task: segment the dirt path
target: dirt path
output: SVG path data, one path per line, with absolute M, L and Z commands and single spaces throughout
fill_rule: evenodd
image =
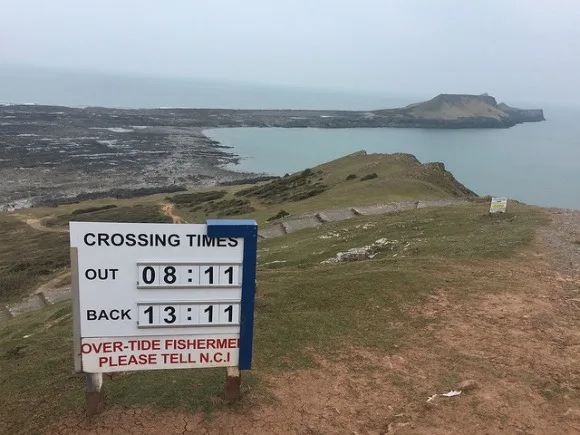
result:
M 64 272 L 47 282 L 41 285 L 29 296 L 20 301 L 5 305 L 0 305 L 0 322 L 4 322 L 18 316 L 43 309 L 45 306 L 68 300 L 72 297 L 70 285 L 58 286 L 56 285 L 68 276 L 70 276 L 70 272 Z M 17 216 L 25 221 L 25 223 L 35 230 L 51 232 L 68 232 L 69 229 L 45 227 L 38 218 L 24 218 Z M 164 204 L 162 208 L 163 214 L 172 218 L 173 223 L 186 223 L 178 216 L 173 214 L 173 204 Z
M 66 233 L 70 231 L 66 228 L 55 228 L 44 226 L 40 220 L 36 218 L 23 218 L 22 216 L 14 215 L 23 220 L 28 225 L 35 230 L 49 232 Z M 172 223 L 187 223 L 180 216 L 173 214 L 174 204 L 162 204 L 162 213 L 172 219 Z
M 0 317 L 0 323 L 7 321 L 15 317 L 42 309 L 49 305 L 68 300 L 72 297 L 70 284 L 59 285 L 64 280 L 70 276 L 70 272 L 68 271 L 60 274 L 49 281 L 41 285 L 29 296 L 17 302 L 0 306 L 0 312 L 4 313 Z
M 162 213 L 166 216 L 170 217 L 172 219 L 172 223 L 177 224 L 188 223 L 179 216 L 173 213 L 174 207 L 174 205 L 170 203 L 167 203 L 162 205 Z
M 33 218 L 27 218 L 25 221 L 26 224 L 35 229 L 40 231 L 53 232 L 61 233 L 65 233 L 69 232 L 69 230 L 65 228 L 53 228 L 44 226 L 39 219 Z
M 209 421 L 200 414 L 193 415 L 140 408 L 109 407 L 98 420 L 90 421 L 80 415 L 63 420 L 48 432 L 57 434 L 143 433 L 190 434 L 408 434 L 579 434 L 580 430 L 580 256 L 579 246 L 580 212 L 552 210 L 553 223 L 540 233 L 533 248 L 509 260 L 497 260 L 460 265 L 450 264 L 440 272 L 448 278 L 449 285 L 439 289 L 425 304 L 411 308 L 411 314 L 419 319 L 430 320 L 416 330 L 409 346 L 385 355 L 362 349 L 345 349 L 344 356 L 330 362 L 317 356 L 320 369 L 295 371 L 263 376 L 276 400 L 263 403 L 250 392 L 239 409 L 216 412 Z M 427 403 L 430 396 L 457 388 L 459 382 L 473 380 L 457 397 L 438 397 Z M 454 289 L 453 282 L 469 278 L 471 295 L 468 299 Z M 490 283 L 495 283 L 497 291 L 489 292 Z
M 34 294 L 41 295 L 47 304 L 54 304 L 66 300 L 68 300 L 72 297 L 71 292 L 71 284 L 62 285 L 62 282 L 68 278 L 70 278 L 71 272 L 67 271 L 60 274 L 46 283 L 38 287 Z
M 541 232 L 542 242 L 551 258 L 556 268 L 562 273 L 573 276 L 580 275 L 580 211 L 575 210 L 553 209 L 549 209 L 553 223 Z

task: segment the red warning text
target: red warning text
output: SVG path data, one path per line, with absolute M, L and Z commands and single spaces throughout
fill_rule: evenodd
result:
M 139 370 L 183 368 L 221 367 L 236 366 L 238 362 L 239 352 L 239 336 L 230 336 L 200 337 L 169 336 L 155 337 L 82 338 L 81 343 L 82 368 L 84 372 L 91 373 Z

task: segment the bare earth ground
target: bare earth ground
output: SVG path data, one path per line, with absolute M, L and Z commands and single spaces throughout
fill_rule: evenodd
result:
M 182 220 L 181 216 L 176 215 L 173 213 L 174 205 L 169 203 L 167 204 L 163 204 L 162 207 L 162 213 L 172 219 L 172 223 L 176 224 L 185 223 L 187 223 L 186 222 Z
M 188 434 L 436 434 L 480 433 L 557 434 L 580 434 L 580 244 L 580 212 L 552 210 L 553 223 L 540 234 L 534 248 L 509 260 L 481 262 L 459 266 L 441 261 L 444 272 L 449 278 L 449 287 L 441 288 L 426 304 L 411 309 L 416 316 L 438 320 L 416 331 L 412 344 L 386 357 L 364 349 L 345 349 L 343 356 L 330 360 L 317 355 L 320 368 L 265 376 L 275 400 L 268 403 L 258 401 L 251 390 L 240 405 L 226 412 L 216 412 L 210 420 L 200 414 L 195 415 L 111 406 L 97 419 L 89 419 L 81 414 L 67 418 L 47 430 L 52 434 Z M 475 387 L 455 397 L 438 397 L 427 404 L 428 396 L 452 390 L 460 381 L 475 379 Z M 471 278 L 473 294 L 464 298 L 453 290 L 453 277 Z M 492 281 L 498 291 L 478 294 L 478 289 L 488 288 Z
M 26 224 L 27 224 L 34 229 L 41 231 L 54 232 L 61 232 L 65 233 L 69 231 L 65 228 L 53 228 L 42 225 L 42 224 L 39 219 L 30 218 L 25 220 Z

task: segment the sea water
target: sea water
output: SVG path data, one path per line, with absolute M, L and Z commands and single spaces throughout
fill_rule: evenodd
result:
M 458 130 L 426 129 L 370 128 L 358 129 L 323 129 L 239 128 L 206 130 L 206 134 L 224 145 L 232 146 L 234 152 L 242 157 L 240 164 L 232 167 L 239 170 L 281 175 L 317 165 L 359 150 L 364 150 L 370 153 L 391 153 L 400 152 L 413 154 L 422 162 L 443 162 L 459 181 L 478 194 L 505 196 L 535 205 L 580 209 L 580 109 L 560 108 L 545 108 L 546 122 L 522 124 L 508 129 L 466 129 Z

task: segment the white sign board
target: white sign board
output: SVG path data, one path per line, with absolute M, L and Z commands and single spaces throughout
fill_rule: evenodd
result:
M 492 214 L 497 213 L 505 213 L 507 208 L 507 198 L 505 197 L 493 197 L 491 201 L 490 210 L 489 212 Z
M 242 294 L 242 268 L 244 245 L 244 238 L 208 238 L 207 225 L 139 224 L 70 222 L 70 233 L 73 262 L 73 287 L 76 292 L 75 307 L 77 320 L 75 334 L 79 339 L 76 369 L 88 373 L 178 368 L 237 366 L 240 346 L 240 306 Z

